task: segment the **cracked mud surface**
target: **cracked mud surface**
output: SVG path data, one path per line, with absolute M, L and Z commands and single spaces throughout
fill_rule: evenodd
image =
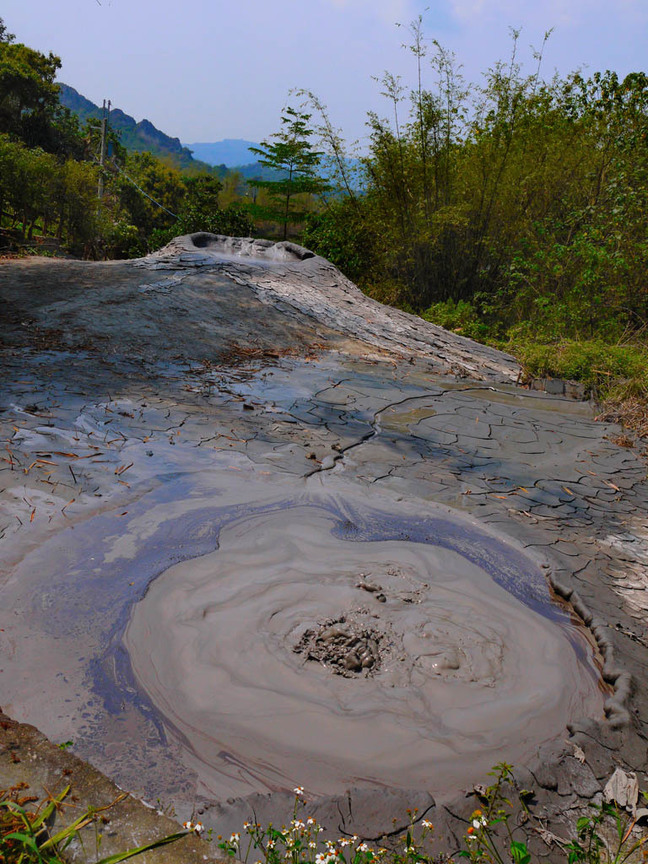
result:
M 295 783 L 332 796 L 320 799 L 318 816 L 333 829 L 377 834 L 409 805 L 431 812 L 441 838 L 459 836 L 475 801 L 462 795 L 498 758 L 514 762 L 521 784 L 536 790 L 538 810 L 554 833 L 563 837 L 569 815 L 597 796 L 616 764 L 639 771 L 645 789 L 647 699 L 645 691 L 648 540 L 646 466 L 635 450 L 613 444 L 616 428 L 594 422 L 590 406 L 516 389 L 517 368 L 511 359 L 363 299 L 332 266 L 316 258 L 240 257 L 240 250 L 183 243 L 143 262 L 99 264 L 37 260 L 3 263 L 0 268 L 2 362 L 0 496 L 0 705 L 16 719 L 35 724 L 55 741 L 74 740 L 75 751 L 132 791 L 173 804 L 181 817 L 198 810 L 221 833 L 239 829 L 252 806 L 261 818 L 280 810 Z M 339 754 L 349 742 L 348 756 L 318 789 L 318 762 L 301 754 L 302 776 L 249 751 L 260 732 L 242 722 L 259 714 L 259 704 L 280 712 L 300 684 L 300 706 L 332 693 L 374 723 L 371 699 L 382 709 L 385 741 L 395 742 L 384 705 L 396 663 L 410 670 L 392 716 L 406 716 L 430 747 L 430 687 L 445 687 L 448 713 L 460 687 L 499 694 L 483 703 L 496 719 L 475 713 L 474 732 L 491 736 L 464 770 L 401 739 L 401 751 L 384 743 L 364 757 L 348 712 L 324 714 Z M 511 698 L 524 702 L 523 681 L 547 687 L 538 694 L 551 719 L 532 708 L 539 729 L 531 741 L 515 731 Z M 272 681 L 286 683 L 265 697 L 252 689 L 256 661 Z M 217 655 L 224 644 L 252 668 L 248 679 Z M 280 749 L 308 724 L 296 721 L 266 746 Z M 530 650 L 505 652 L 525 641 L 511 632 L 514 607 Z M 239 711 L 235 734 L 219 735 L 230 707 Z M 254 589 L 243 593 L 233 574 L 246 568 Z M 456 714 L 439 712 L 435 725 L 457 727 Z M 503 612 L 486 611 L 486 585 Z M 274 568 L 278 577 L 267 584 L 255 575 Z M 497 680 L 512 684 L 502 702 Z M 538 836 L 538 854 L 554 854 Z M 207 734 L 194 721 L 208 716 Z M 316 658 L 293 652 L 298 644 Z

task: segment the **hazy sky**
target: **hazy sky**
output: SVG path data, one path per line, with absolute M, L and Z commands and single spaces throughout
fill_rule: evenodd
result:
M 415 69 L 412 55 L 402 49 L 409 23 L 422 12 L 426 35 L 455 52 L 468 80 L 477 81 L 490 65 L 510 53 L 509 27 L 521 28 L 520 49 L 532 68 L 530 45 L 540 45 L 545 30 L 555 28 L 545 52 L 544 71 L 549 75 L 557 68 L 562 74 L 584 66 L 591 72 L 610 68 L 624 74 L 632 70 L 647 70 L 648 0 L 426 0 L 191 0 L 3 0 L 0 13 L 10 31 L 29 46 L 58 54 L 64 63 L 58 77 L 100 105 L 104 97 L 139 120 L 146 117 L 165 132 L 185 142 L 213 141 L 228 137 L 259 140 L 277 130 L 279 114 L 292 87 L 310 88 L 327 104 L 333 121 L 350 139 L 364 137 L 366 111 L 371 108 L 383 111 L 376 83 L 371 79 L 387 69 L 403 76 L 404 83 L 413 84 Z

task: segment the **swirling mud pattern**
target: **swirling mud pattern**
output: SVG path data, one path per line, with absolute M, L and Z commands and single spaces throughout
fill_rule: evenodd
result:
M 591 649 L 580 631 L 551 599 L 540 567 L 512 545 L 460 518 L 446 515 L 396 515 L 341 496 L 322 495 L 284 500 L 237 515 L 221 529 L 216 551 L 174 565 L 155 579 L 142 599 L 134 605 L 124 638 L 137 682 L 185 746 L 206 792 L 219 798 L 304 784 L 314 794 L 338 793 L 349 787 L 368 784 L 441 791 L 466 782 L 501 758 L 511 761 L 527 757 L 541 742 L 555 736 L 576 716 L 601 713 L 602 697 Z

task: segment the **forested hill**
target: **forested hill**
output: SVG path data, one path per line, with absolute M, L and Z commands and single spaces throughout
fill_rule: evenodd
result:
M 191 150 L 183 146 L 178 138 L 173 138 L 158 129 L 147 118 L 139 122 L 118 108 L 111 110 L 109 120 L 111 128 L 119 134 L 121 143 L 128 151 L 152 153 L 156 157 L 168 162 L 181 169 L 189 169 L 212 172 L 212 168 L 205 163 L 193 158 Z M 102 115 L 102 109 L 69 85 L 59 83 L 59 99 L 62 105 L 78 116 L 81 123 L 91 118 L 100 119 Z

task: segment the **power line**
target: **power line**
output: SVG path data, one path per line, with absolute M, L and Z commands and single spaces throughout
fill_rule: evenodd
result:
M 104 192 L 104 178 L 103 174 L 105 166 L 107 134 L 109 118 L 111 107 L 111 102 L 104 99 L 101 126 L 101 132 L 100 155 L 98 162 L 100 169 L 98 188 L 98 198 L 101 199 Z M 144 190 L 113 160 L 111 165 L 119 172 L 145 197 L 158 207 L 177 220 L 179 217 L 151 196 Z
M 107 104 L 104 98 L 103 103 L 101 126 L 100 155 L 99 162 L 101 170 L 99 175 L 98 186 L 98 198 L 102 199 L 104 191 L 104 183 L 103 168 L 105 163 L 106 153 L 106 142 L 108 122 L 111 106 L 110 99 Z
M 154 204 L 177 220 L 179 217 L 151 196 L 137 184 L 137 182 L 130 177 L 120 166 L 113 162 L 112 164 L 115 169 L 119 172 L 143 195 Z

